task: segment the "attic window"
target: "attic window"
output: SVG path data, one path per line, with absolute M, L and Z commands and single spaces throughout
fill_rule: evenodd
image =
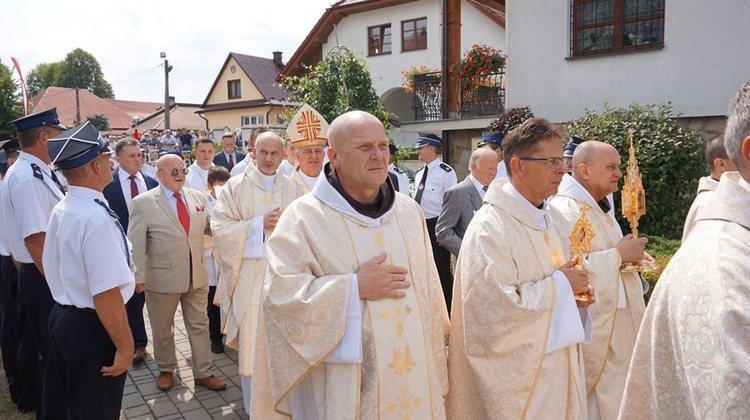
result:
M 226 83 L 228 83 L 228 99 L 237 99 L 241 98 L 241 85 L 240 80 L 230 80 Z
M 573 56 L 580 56 L 598 54 L 617 51 L 624 51 L 662 47 L 664 43 L 664 32 L 665 0 L 573 0 L 572 7 L 572 28 L 571 51 Z
M 406 51 L 422 49 L 427 49 L 427 17 L 403 21 L 401 22 L 402 30 L 402 51 Z
M 391 54 L 392 47 L 391 24 L 386 24 L 384 25 L 376 26 L 368 28 L 368 34 L 369 56 L 388 54 Z

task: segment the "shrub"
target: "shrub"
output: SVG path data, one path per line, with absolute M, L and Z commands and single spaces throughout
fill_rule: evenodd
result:
M 501 131 L 505 135 L 514 128 L 522 124 L 526 120 L 533 117 L 535 117 L 528 106 L 523 108 L 512 108 L 502 115 L 501 115 L 490 123 L 486 130 L 489 131 Z
M 681 245 L 680 241 L 651 235 L 645 236 L 650 240 L 646 246 L 646 250 L 656 261 L 659 268 L 652 272 L 642 273 L 644 278 L 650 285 L 649 291 L 644 296 L 647 304 L 651 295 L 662 272 Z
M 643 179 L 643 186 L 646 193 L 646 214 L 639 219 L 639 231 L 668 238 L 680 238 L 685 218 L 696 193 L 698 178 L 704 175 L 704 144 L 694 132 L 686 130 L 678 125 L 676 117 L 672 116 L 672 105 L 667 104 L 641 106 L 635 103 L 627 108 L 612 109 L 606 105 L 601 114 L 586 109 L 586 116 L 570 121 L 567 125 L 569 133 L 586 139 L 603 141 L 613 145 L 620 153 L 624 165 L 627 161 L 629 145 L 629 130 L 633 130 L 636 153 Z M 616 215 L 625 233 L 630 231 L 629 224 L 617 210 Z M 613 196 L 618 209 L 621 200 L 619 191 Z

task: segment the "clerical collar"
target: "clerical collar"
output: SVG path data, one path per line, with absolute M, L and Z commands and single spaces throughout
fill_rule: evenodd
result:
M 300 169 L 297 169 L 298 173 L 303 181 L 305 182 L 309 189 L 312 189 L 320 176 L 320 173 L 319 175 L 315 177 L 311 177 L 307 175 Z
M 749 192 L 750 192 L 750 182 L 748 182 L 740 173 L 738 184 L 742 187 Z
M 549 207 L 545 199 L 542 203 L 540 209 L 531 203 L 522 195 L 516 189 L 511 182 L 506 182 L 502 187 L 503 190 L 517 200 L 537 224 L 541 230 L 546 230 L 548 226 L 545 217 L 548 213 Z
M 710 179 L 715 182 L 718 183 L 720 182 L 720 180 L 715 178 L 716 177 L 710 176 Z
M 389 211 L 393 205 L 395 200 L 395 196 L 394 189 L 390 182 L 390 178 L 386 177 L 386 181 L 382 184 L 376 200 L 370 204 L 364 204 L 357 201 L 348 194 L 341 185 L 335 170 L 328 162 L 324 168 L 326 179 L 329 183 L 347 202 L 359 214 L 375 219 L 379 218 Z
M 270 192 L 274 189 L 273 188 L 277 175 L 277 173 L 273 173 L 275 174 L 269 176 L 264 174 L 259 170 L 257 172 L 266 192 Z

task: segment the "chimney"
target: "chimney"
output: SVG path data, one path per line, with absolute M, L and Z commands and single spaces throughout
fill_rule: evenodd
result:
M 280 68 L 281 68 L 285 65 L 284 64 L 282 60 L 282 52 L 280 51 L 274 51 L 273 54 L 273 62 Z

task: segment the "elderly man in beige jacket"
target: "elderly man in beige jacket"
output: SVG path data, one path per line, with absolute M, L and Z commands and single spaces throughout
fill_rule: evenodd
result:
M 133 199 L 128 234 L 133 246 L 133 259 L 136 266 L 136 288 L 145 288 L 147 308 L 151 324 L 155 360 L 160 371 L 156 386 L 163 392 L 173 387 L 173 374 L 177 366 L 173 331 L 175 310 L 180 302 L 191 348 L 194 384 L 216 390 L 225 389 L 226 383 L 213 375 L 209 347 L 208 319 L 206 312 L 208 289 L 208 277 L 204 254 L 204 233 L 210 225 L 205 196 L 200 192 L 183 187 L 188 170 L 179 156 L 167 155 L 157 161 L 157 176 L 161 185 Z

